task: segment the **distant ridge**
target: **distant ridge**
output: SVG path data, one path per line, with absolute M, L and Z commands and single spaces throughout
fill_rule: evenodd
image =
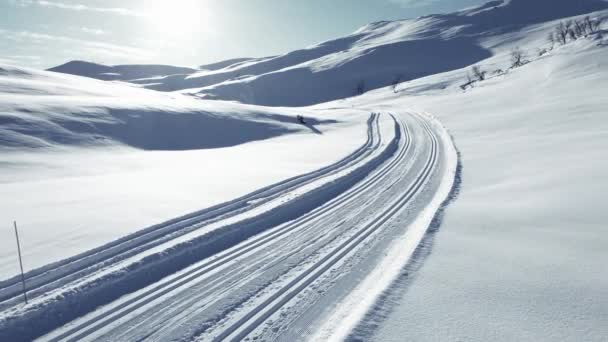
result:
M 157 71 L 150 66 L 125 66 L 107 67 L 95 64 L 82 67 L 82 62 L 72 62 L 50 70 L 109 80 L 130 81 L 148 89 L 169 92 L 176 91 L 206 99 L 214 99 L 268 106 L 307 106 L 357 95 L 359 87 L 364 92 L 388 86 L 397 80 L 401 82 L 462 68 L 479 62 L 492 56 L 497 52 L 487 45 L 482 44 L 482 40 L 500 34 L 519 31 L 524 27 L 608 9 L 608 0 L 495 0 L 482 5 L 447 14 L 434 14 L 412 19 L 393 21 L 379 21 L 365 26 L 351 34 L 277 56 L 256 59 L 238 58 L 201 66 L 199 70 L 160 66 Z
M 144 78 L 160 77 L 164 76 L 180 74 L 190 74 L 198 71 L 192 68 L 171 66 L 167 65 L 122 65 L 108 66 L 90 62 L 75 60 L 47 70 L 50 71 L 63 73 L 87 77 L 102 80 L 119 80 L 126 81 Z

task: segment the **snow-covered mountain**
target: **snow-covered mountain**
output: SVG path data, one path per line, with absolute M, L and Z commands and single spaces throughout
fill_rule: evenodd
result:
M 365 91 L 390 85 L 397 79 L 405 81 L 429 75 L 458 69 L 476 63 L 504 50 L 501 45 L 493 46 L 483 42 L 499 34 L 516 33 L 525 26 L 600 10 L 608 7 L 604 0 L 563 1 L 545 0 L 501 0 L 490 2 L 482 6 L 446 15 L 431 15 L 411 20 L 372 23 L 350 35 L 279 56 L 230 65 L 224 68 L 162 77 L 142 82 L 147 88 L 164 91 L 180 91 L 209 99 L 234 100 L 245 103 L 272 106 L 299 106 L 315 104 L 356 95 L 360 84 Z
M 103 80 L 112 80 L 131 81 L 139 79 L 144 79 L 179 74 L 190 74 L 196 72 L 196 69 L 163 65 L 122 65 L 108 66 L 100 64 L 82 61 L 71 61 L 62 65 L 48 69 L 50 71 L 63 73 L 87 77 Z
M 0 70 L 0 222 L 18 219 L 24 231 L 26 272 L 32 302 L 21 306 L 21 285 L 13 253 L 0 254 L 0 339 L 15 341 L 40 337 L 44 340 L 228 340 L 501 341 L 603 341 L 608 334 L 605 259 L 608 237 L 605 232 L 607 194 L 608 100 L 608 2 L 597 0 L 501 0 L 453 13 L 367 25 L 353 34 L 280 56 L 229 60 L 182 73 L 169 68 L 145 74 L 84 63 L 72 63 L 71 72 L 97 79 L 107 73 L 122 75 L 112 82 L 6 66 Z M 561 23 L 571 22 L 601 24 L 568 34 L 563 43 L 549 40 Z M 12 240 L 0 239 L 1 250 L 10 251 Z M 298 123 L 297 115 L 305 115 L 305 124 Z M 139 65 L 131 70 L 153 70 Z

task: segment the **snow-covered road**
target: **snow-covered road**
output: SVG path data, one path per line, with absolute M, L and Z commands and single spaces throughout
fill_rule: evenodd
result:
M 109 341 L 161 340 L 238 340 L 256 336 L 265 340 L 304 339 L 332 315 L 337 304 L 344 301 L 389 255 L 388 250 L 393 242 L 404 236 L 411 240 L 405 243 L 415 246 L 423 236 L 426 226 L 417 234 L 409 234 L 422 212 L 431 210 L 446 197 L 452 181 L 456 158 L 449 136 L 438 123 L 423 114 L 371 114 L 368 124 L 367 140 L 361 147 L 340 161 L 317 171 L 276 184 L 230 202 L 162 224 L 65 261 L 48 266 L 29 279 L 30 304 L 22 307 L 18 278 L 0 283 L 0 340 L 27 340 L 44 335 L 41 340 L 62 341 L 104 340 Z M 379 288 L 388 286 L 389 277 L 376 284 Z

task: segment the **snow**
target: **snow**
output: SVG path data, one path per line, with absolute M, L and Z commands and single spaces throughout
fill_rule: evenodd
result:
M 357 85 L 364 80 L 366 91 L 389 86 L 397 78 L 405 81 L 465 67 L 491 57 L 495 51 L 479 42 L 500 33 L 513 33 L 526 26 L 606 8 L 606 2 L 599 0 L 570 1 L 538 0 L 532 1 L 516 0 L 512 1 L 492 1 L 482 6 L 450 14 L 432 15 L 419 18 L 392 22 L 379 22 L 367 25 L 348 36 L 328 41 L 283 55 L 246 61 L 235 65 L 230 61 L 216 64 L 225 67 L 185 74 L 168 75 L 153 81 L 141 81 L 142 85 L 151 89 L 166 91 L 175 91 L 208 99 L 233 100 L 245 103 L 272 106 L 306 106 L 352 96 L 357 93 Z
M 115 80 L 127 81 L 179 74 L 190 74 L 196 72 L 197 69 L 164 65 L 121 65 L 109 66 L 83 61 L 71 61 L 62 65 L 48 69 L 50 71 L 88 77 L 97 79 L 110 81 Z
M 212 99 L 235 100 L 246 103 L 274 106 L 305 106 L 353 96 L 357 94 L 357 85 L 364 80 L 366 90 L 373 90 L 390 85 L 397 77 L 405 81 L 465 67 L 491 57 L 493 52 L 478 41 L 499 31 L 514 32 L 523 26 L 606 8 L 606 2 L 591 0 L 573 2 L 569 1 L 539 0 L 532 1 L 516 0 L 497 7 L 498 2 L 490 2 L 491 10 L 473 11 L 444 15 L 436 15 L 394 22 L 380 22 L 369 25 L 348 36 L 274 58 L 242 68 L 228 70 L 223 73 L 195 78 L 188 78 L 187 82 L 172 82 L 170 87 L 162 86 L 154 88 L 162 90 L 177 90 L 188 88 L 182 92 Z M 237 80 L 231 78 L 238 75 L 253 75 L 248 78 Z
M 110 82 L 0 65 L 0 221 L 20 221 L 27 271 L 109 243 L 110 247 L 87 256 L 90 269 L 79 274 L 69 262 L 55 264 L 68 277 L 52 284 L 42 282 L 32 305 L 17 307 L 14 298 L 1 303 L 0 323 L 16 331 L 35 321 L 35 336 L 59 327 L 67 315 L 45 319 L 50 312 L 68 313 L 77 320 L 47 336 L 107 337 L 114 340 L 143 338 L 205 340 L 219 336 L 270 340 L 279 339 L 401 341 L 471 340 L 602 341 L 608 336 L 605 261 L 608 181 L 606 175 L 608 54 L 606 39 L 595 33 L 538 55 L 539 48 L 548 49 L 547 35 L 559 22 L 576 16 L 608 19 L 607 1 L 503 0 L 453 13 L 392 22 L 371 23 L 350 35 L 279 56 L 229 60 L 190 70 L 164 66 L 103 66 L 80 62 L 64 64 L 62 72 L 118 81 Z M 10 225 L 0 243 L 0 280 L 17 273 Z M 488 79 L 464 90 L 460 89 L 474 63 L 489 72 Z M 117 239 L 132 233 L 131 249 L 108 257 Z M 530 62 L 510 69 L 510 52 L 518 46 Z M 356 86 L 364 80 L 367 93 L 355 97 Z M 158 235 L 149 245 L 141 228 Z M 296 124 L 297 114 L 306 115 L 308 126 Z M 429 116 L 439 121 L 425 134 Z M 202 209 L 213 206 L 221 212 L 217 217 Z M 396 118 L 393 136 L 388 113 Z M 192 212 L 196 214 L 154 225 Z M 452 140 L 459 152 L 458 168 Z M 389 87 L 398 75 L 401 84 Z M 440 136 L 439 148 L 431 137 Z
M 603 209 L 607 192 L 605 148 L 608 144 L 608 119 L 604 114 L 608 101 L 605 92 L 608 81 L 608 51 L 602 42 L 591 37 L 572 42 L 541 57 L 535 55 L 536 49 L 547 45 L 544 38 L 557 22 L 531 26 L 517 33 L 491 37 L 483 44 L 494 45 L 498 42 L 509 42 L 495 48 L 496 56 L 479 64 L 489 70 L 499 67 L 506 69 L 509 49 L 518 44 L 525 50 L 532 62 L 505 75 L 488 80 L 463 93 L 458 86 L 464 82 L 465 69 L 437 75 L 402 84 L 397 95 L 385 88 L 344 104 L 363 108 L 398 107 L 433 113 L 449 130 L 462 154 L 463 177 L 459 198 L 447 208 L 440 230 L 422 247 L 419 260 L 403 270 L 399 279 L 355 331 L 351 338 L 380 341 L 435 341 L 439 340 L 496 341 L 530 340 L 541 341 L 603 341 L 608 334 L 605 323 L 608 316 L 607 277 L 603 271 L 607 241 L 604 227 L 608 216 Z M 608 11 L 593 14 L 606 18 Z
M 330 315 L 331 319 L 325 321 L 316 331 L 314 335 L 307 337 L 313 341 L 342 341 L 348 338 L 351 333 L 364 318 L 376 302 L 380 300 L 385 289 L 395 282 L 400 273 L 413 258 L 417 248 L 432 226 L 432 223 L 437 212 L 451 196 L 454 188 L 458 167 L 458 155 L 449 136 L 442 126 L 437 130 L 444 133 L 439 138 L 448 151 L 445 155 L 446 172 L 449 176 L 442 179 L 438 189 L 430 203 L 423 211 L 419 213 L 415 220 L 402 235 L 396 237 L 386 250 L 383 258 L 378 262 L 376 266 L 358 285 L 345 300 L 339 303 Z M 434 125 L 441 125 L 433 121 Z
M 372 184 L 353 186 L 360 180 L 366 177 L 388 159 L 392 159 L 397 148 L 404 149 L 402 135 L 396 136 L 395 127 L 391 118 L 369 121 L 370 130 L 366 144 L 346 159 L 310 175 L 296 178 L 289 182 L 261 190 L 252 195 L 256 201 L 241 200 L 221 206 L 154 227 L 84 256 L 49 266 L 53 269 L 29 278 L 30 294 L 35 296 L 26 307 L 10 305 L 0 318 L 3 329 L 0 338 L 8 339 L 33 337 L 66 321 L 128 293 L 150 284 L 150 289 L 142 288 L 146 297 L 158 291 L 157 284 L 151 284 L 155 279 L 159 280 L 193 264 L 197 266 L 165 285 L 172 287 L 191 277 L 193 272 L 206 278 L 206 264 L 220 261 L 215 267 L 234 266 L 215 257 L 208 260 L 213 254 L 225 251 L 230 259 L 236 259 L 256 241 L 244 241 L 254 234 L 256 240 L 265 240 L 269 243 L 279 242 L 283 239 L 267 239 L 266 229 L 274 236 L 279 229 L 281 236 L 290 233 L 299 225 L 307 225 L 312 218 L 320 215 L 340 221 L 341 215 L 333 215 L 331 210 L 346 202 L 359 209 L 361 206 L 355 201 L 357 192 L 368 196 L 385 190 L 381 186 L 373 191 L 363 192 L 365 187 L 369 188 Z M 232 297 L 210 296 L 207 300 L 226 301 Z M 390 163 L 382 173 L 403 165 L 399 163 Z M 60 311 L 65 313 L 48 320 L 49 313 Z M 260 252 L 271 252 L 269 257 L 274 257 L 273 249 L 261 247 Z M 292 248 L 280 248 L 283 253 L 293 254 Z M 239 274 L 234 272 L 219 272 L 218 276 Z M 93 261 L 85 270 L 79 263 Z M 27 322 L 36 322 L 36 329 L 28 328 Z M 376 175 L 375 181 L 393 178 Z M 234 296 L 249 296 L 248 292 L 241 291 Z M 32 288 L 33 282 L 44 281 L 36 288 Z M 96 320 L 103 319 L 107 315 L 100 312 Z M 311 228 L 319 229 L 323 227 L 312 222 Z M 190 333 L 186 330 L 177 329 L 177 334 Z M 320 204 L 333 203 L 324 208 L 317 208 Z M 249 262 L 257 263 L 257 258 L 246 258 Z M 404 173 L 398 170 L 394 174 L 401 178 Z M 132 333 L 137 335 L 148 330 L 144 329 Z M 195 317 L 187 317 L 197 323 L 201 322 Z M 61 281 L 54 281 L 57 274 L 61 276 Z M 190 301 L 189 296 L 182 296 L 183 300 Z M 408 158 L 406 165 L 416 160 Z M 270 275 L 273 279 L 276 275 L 271 269 Z M 211 310 L 210 314 L 215 315 L 219 313 Z M 4 287 L 2 296 L 8 291 Z M 90 324 L 85 322 L 85 329 Z M 242 262 L 233 265 L 241 266 Z M 397 187 L 396 193 L 401 194 Z
M 5 71 L 0 77 L 0 117 L 2 121 L 0 145 L 0 208 L 0 220 L 11 223 L 16 219 L 20 226 L 26 271 L 72 256 L 151 225 L 238 197 L 254 190 L 290 177 L 317 169 L 346 155 L 363 142 L 365 131 L 357 122 L 365 121 L 361 115 L 332 116 L 343 122 L 330 124 L 331 120 L 314 118 L 302 110 L 264 108 L 230 103 L 200 101 L 178 95 L 164 94 L 124 85 L 16 67 L 2 66 Z M 11 225 L 5 225 L 0 242 L 0 278 L 6 278 L 19 272 L 14 258 L 15 246 Z M 310 124 L 306 128 L 295 121 L 296 113 L 305 113 Z M 293 153 L 305 145 L 307 153 Z M 274 137 L 272 141 L 251 142 Z

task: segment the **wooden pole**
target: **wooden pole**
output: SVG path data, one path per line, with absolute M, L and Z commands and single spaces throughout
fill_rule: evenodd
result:
M 24 298 L 26 305 L 28 302 L 24 273 L 23 268 L 23 267 L 20 244 L 18 232 L 17 225 L 16 221 L 14 221 L 14 227 L 16 239 L 17 243 L 19 260 L 20 264 L 21 274 L 23 293 Z

